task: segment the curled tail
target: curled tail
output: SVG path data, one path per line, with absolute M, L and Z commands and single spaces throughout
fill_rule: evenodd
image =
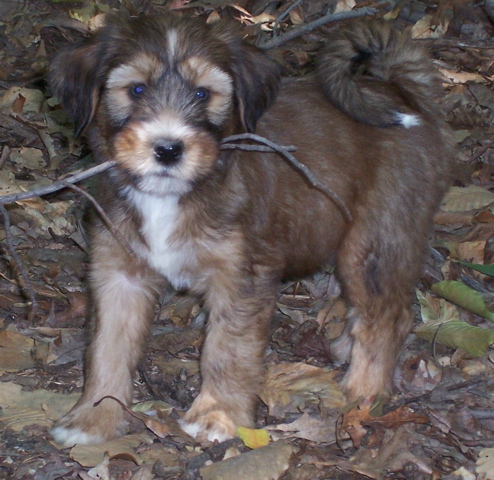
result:
M 370 21 L 357 21 L 348 27 L 337 31 L 330 36 L 318 59 L 317 74 L 322 87 L 327 97 L 341 110 L 358 121 L 369 124 L 384 127 L 398 125 L 409 127 L 420 124 L 422 115 L 436 115 L 434 97 L 438 96 L 439 90 L 438 76 L 425 49 L 413 42 L 408 33 L 396 29 L 389 22 L 372 20 Z

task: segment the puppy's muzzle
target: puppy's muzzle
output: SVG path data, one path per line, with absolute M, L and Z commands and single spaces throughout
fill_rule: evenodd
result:
M 154 156 L 157 162 L 161 164 L 166 166 L 170 166 L 175 164 L 179 162 L 183 154 L 184 148 L 183 142 L 175 140 L 163 139 L 156 142 L 154 146 Z

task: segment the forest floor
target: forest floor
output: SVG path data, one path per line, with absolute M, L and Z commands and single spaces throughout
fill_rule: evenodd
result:
M 377 17 L 393 18 L 429 47 L 443 79 L 445 112 L 457 145 L 453 186 L 437 215 L 428 261 L 417 289 L 414 332 L 410 334 L 395 374 L 395 395 L 374 406 L 347 406 L 338 385 L 346 367 L 334 365 L 330 344 L 341 333 L 347 308 L 332 270 L 284 286 L 280 291 L 267 354 L 267 376 L 258 411 L 258 430 L 244 431 L 240 438 L 218 444 L 196 444 L 177 430 L 174 421 L 190 406 L 200 386 L 199 359 L 205 315 L 196 299 L 170 290 L 162 294 L 147 349 L 135 379 L 135 406 L 128 435 L 106 444 L 61 448 L 49 436 L 49 426 L 74 404 L 82 389 L 88 298 L 86 282 L 88 255 L 85 222 L 90 205 L 86 197 L 69 189 L 6 204 L 0 216 L 0 425 L 0 479 L 52 480 L 61 479 L 223 479 L 248 480 L 369 479 L 494 479 L 494 337 L 494 236 L 494 5 L 492 1 L 410 0 L 402 2 L 304 1 L 187 1 L 89 0 L 1 0 L 0 9 L 0 205 L 4 196 L 43 188 L 95 165 L 83 141 L 75 141 L 70 121 L 46 85 L 45 74 L 50 56 L 64 45 L 85 35 L 99 16 L 111 10 L 164 12 L 166 8 L 212 20 L 220 16 L 232 16 L 249 40 L 258 44 L 271 39 L 275 20 L 293 4 L 294 8 L 278 22 L 282 41 L 269 51 L 293 76 L 306 74 L 327 30 L 339 27 L 336 21 L 286 42 L 282 33 L 303 26 L 326 14 L 331 5 L 341 11 L 372 6 Z M 91 177 L 80 185 L 91 192 L 96 177 Z M 154 418 L 139 412 L 154 411 Z

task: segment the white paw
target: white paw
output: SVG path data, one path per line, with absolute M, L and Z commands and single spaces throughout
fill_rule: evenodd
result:
M 53 428 L 50 432 L 56 443 L 67 447 L 72 446 L 76 444 L 85 445 L 90 444 L 101 443 L 105 441 L 105 438 L 99 435 L 89 434 L 83 431 L 78 428 L 68 428 L 61 426 Z
M 200 437 L 205 438 L 209 441 L 212 442 L 216 441 L 220 443 L 229 439 L 233 436 L 226 433 L 226 432 L 219 429 L 212 428 L 205 431 L 203 427 L 200 423 L 196 422 L 192 422 L 190 423 L 183 420 L 179 420 L 179 424 L 182 430 L 186 432 L 189 435 L 194 438 Z

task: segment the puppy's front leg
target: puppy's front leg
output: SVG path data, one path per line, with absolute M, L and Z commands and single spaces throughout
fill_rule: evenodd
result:
M 183 429 L 193 436 L 204 436 L 211 441 L 215 440 L 222 441 L 235 436 L 238 426 L 253 427 L 254 417 L 257 398 L 264 376 L 264 358 L 267 339 L 267 329 L 272 316 L 275 299 L 272 282 L 264 282 L 258 278 L 252 281 L 257 285 L 246 287 L 245 283 L 235 286 L 231 279 L 225 278 L 215 284 L 206 299 L 210 311 L 207 335 L 201 359 L 202 388 L 191 408 L 184 417 Z
M 105 399 L 95 408 L 94 403 L 109 395 L 117 398 L 125 404 L 129 404 L 132 398 L 132 377 L 141 353 L 143 340 L 153 313 L 155 285 L 144 269 L 124 251 L 106 232 L 102 232 L 94 238 L 91 279 L 94 307 L 92 340 L 86 355 L 85 378 L 84 390 L 82 396 L 72 410 L 55 425 L 52 434 L 57 442 L 65 445 L 98 443 L 115 437 L 124 433 L 126 424 L 121 406 L 112 399 Z

